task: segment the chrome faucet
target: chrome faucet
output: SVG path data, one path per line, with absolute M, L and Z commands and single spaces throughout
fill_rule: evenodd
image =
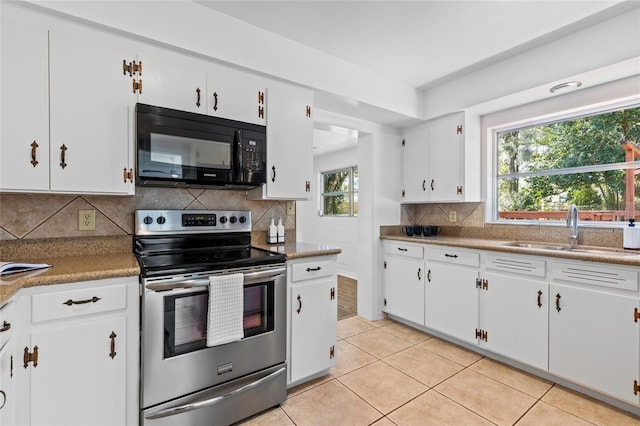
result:
M 567 221 L 567 227 L 571 227 L 571 232 L 569 238 L 570 247 L 574 247 L 578 245 L 578 210 L 577 205 L 573 204 L 568 208 Z

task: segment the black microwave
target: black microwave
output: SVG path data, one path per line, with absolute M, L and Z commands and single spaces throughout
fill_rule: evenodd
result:
M 254 187 L 266 183 L 266 127 L 259 125 L 138 103 L 136 107 L 136 130 L 137 160 L 136 185 L 200 187 L 215 186 L 233 188 L 245 188 Z

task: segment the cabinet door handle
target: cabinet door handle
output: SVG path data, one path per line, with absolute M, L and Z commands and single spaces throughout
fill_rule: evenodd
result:
M 216 111 L 217 111 L 218 107 L 218 96 L 217 92 L 215 92 L 213 93 L 214 103 L 213 110 Z
M 537 294 L 537 305 L 539 308 L 542 307 L 541 298 L 542 294 L 543 294 L 541 290 L 539 290 Z
M 421 274 L 422 270 L 421 272 L 421 268 L 419 268 L 417 272 L 417 276 L 418 280 L 421 280 L 422 279 Z
M 111 341 L 110 344 L 110 350 L 111 348 L 109 355 L 112 359 L 116 356 L 115 345 L 115 339 L 117 336 L 113 330 L 109 337 Z
M 422 187 L 423 191 L 426 191 L 426 180 L 423 180 Z
M 37 144 L 35 140 L 34 140 L 31 145 L 31 160 L 30 162 L 35 168 L 38 163 L 39 163 L 36 158 L 36 154 L 37 154 L 36 150 L 39 145 Z
M 321 267 L 317 266 L 319 267 L 313 268 L 306 268 L 307 273 L 308 272 L 312 272 L 319 271 L 321 270 Z
M 561 295 L 558 293 L 556 296 L 556 309 L 559 313 L 561 309 L 560 304 Z
M 276 176 L 276 169 L 275 165 L 273 166 L 272 167 L 272 182 L 275 182 Z
M 4 332 L 9 330 L 11 327 L 11 323 L 6 322 L 8 321 L 3 321 L 3 325 L 1 329 L 0 327 L 0 332 Z
M 436 180 L 432 179 L 430 185 L 430 187 L 433 192 L 434 189 L 434 185 L 435 181 Z
M 428 282 L 431 282 L 431 270 L 429 269 L 427 274 L 427 278 Z
M 68 148 L 63 144 L 60 148 L 61 152 L 60 156 L 61 160 L 61 161 L 59 164 L 63 170 L 67 165 L 67 164 L 65 161 L 65 154 Z
M 100 298 L 95 296 L 90 299 L 83 300 L 77 301 L 70 299 L 62 303 L 68 306 L 83 304 L 91 303 L 95 303 L 100 300 L 102 299 Z
M 200 99 L 201 95 L 201 90 L 200 92 L 199 86 L 196 90 L 197 98 L 196 102 L 196 106 L 199 108 L 201 105 Z
M 295 311 L 299 314 L 300 314 L 302 307 L 302 300 L 300 295 L 298 295 L 297 297 L 298 305 L 299 303 L 297 310 Z

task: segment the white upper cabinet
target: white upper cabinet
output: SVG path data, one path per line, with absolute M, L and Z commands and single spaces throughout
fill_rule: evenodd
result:
M 203 114 L 207 114 L 206 91 L 206 72 L 205 63 L 191 58 L 173 53 L 155 51 L 150 53 L 142 52 L 137 55 L 138 60 L 135 65 L 131 61 L 127 61 L 127 67 L 130 63 L 135 69 L 130 70 L 132 75 L 127 71 L 127 75 L 131 78 L 132 92 L 134 82 L 142 84 L 141 90 L 136 90 L 138 102 L 151 105 Z
M 265 92 L 266 82 L 260 77 L 231 68 L 217 65 L 209 64 L 206 71 L 207 91 L 207 114 L 214 116 L 262 125 L 266 125 L 266 99 Z
M 0 160 L 0 190 L 20 191 L 25 190 L 47 191 L 49 187 L 49 134 L 48 81 L 48 30 L 9 19 L 3 16 L 1 22 L 1 62 L 1 75 Z
M 401 196 L 402 203 L 426 202 L 448 202 L 479 201 L 480 159 L 480 144 L 476 137 L 471 137 L 465 133 L 469 127 L 476 128 L 477 124 L 470 124 L 463 113 L 457 113 L 433 120 L 406 133 L 403 139 L 404 159 L 404 186 Z
M 313 96 L 312 91 L 291 87 L 278 86 L 267 88 L 267 184 L 248 192 L 248 198 L 253 199 L 265 199 L 308 200 L 311 196 L 311 179 L 313 168 L 312 146 L 313 142 L 313 121 L 311 115 Z
M 122 48 L 92 34 L 69 35 L 51 31 L 50 36 L 50 141 L 51 153 L 50 160 L 51 190 L 58 192 L 76 192 L 126 194 L 133 190 L 131 181 L 123 176 L 123 172 L 129 169 L 129 147 L 128 124 L 130 96 L 129 80 L 122 75 L 122 59 L 128 56 Z

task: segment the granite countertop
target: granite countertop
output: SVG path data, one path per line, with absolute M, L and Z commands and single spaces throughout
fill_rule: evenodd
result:
M 283 244 L 271 245 L 264 243 L 254 243 L 254 247 L 278 253 L 282 253 L 286 254 L 288 260 L 293 260 L 303 258 L 337 254 L 341 253 L 341 249 L 335 247 L 324 245 L 307 243 L 295 241 L 288 241 Z
M 437 245 L 503 252 L 507 252 L 517 254 L 534 255 L 558 258 L 563 258 L 587 261 L 634 266 L 640 266 L 640 251 L 627 250 L 604 247 L 587 246 L 579 245 L 577 249 L 586 251 L 554 250 L 532 247 L 520 247 L 508 245 L 512 240 L 499 240 L 479 238 L 469 238 L 454 236 L 442 236 L 444 235 L 426 237 L 422 236 L 382 235 L 380 239 L 424 244 Z M 534 241 L 529 242 L 534 244 L 564 247 L 569 245 Z M 521 241 L 526 244 L 530 241 Z
M 79 255 L 55 257 L 30 258 L 26 261 L 30 263 L 45 263 L 53 266 L 50 268 L 4 276 L 0 281 L 0 306 L 10 299 L 19 289 L 23 288 L 46 285 L 60 284 L 121 277 L 132 277 L 140 274 L 139 265 L 133 253 L 108 253 L 104 254 Z

